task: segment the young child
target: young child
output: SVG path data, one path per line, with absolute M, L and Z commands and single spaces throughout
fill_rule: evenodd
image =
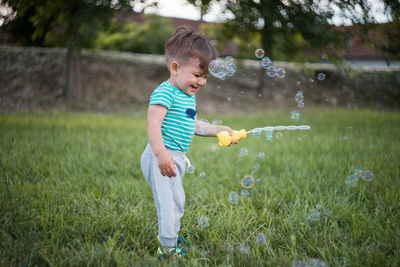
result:
M 191 164 L 185 155 L 190 147 L 194 134 L 202 136 L 213 136 L 222 131 L 228 131 L 232 136 L 232 130 L 229 126 L 211 125 L 197 119 L 196 93 L 206 84 L 209 63 L 216 58 L 216 52 L 208 40 L 185 27 L 178 27 L 173 37 L 165 43 L 166 64 L 170 74 L 169 79 L 158 86 L 151 95 L 148 111 L 147 123 L 148 143 L 142 155 L 141 162 L 142 171 L 152 191 L 158 214 L 159 240 L 162 247 L 158 249 L 159 258 L 164 257 L 164 253 L 178 255 L 187 252 L 177 245 L 180 228 L 180 220 L 184 213 L 185 196 L 182 182 L 185 172 L 186 163 Z M 185 240 L 181 236 L 179 240 Z

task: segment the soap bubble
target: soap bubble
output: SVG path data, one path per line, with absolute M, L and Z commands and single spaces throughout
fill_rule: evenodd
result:
M 259 170 L 260 166 L 261 165 L 257 162 L 255 162 L 253 166 L 254 171 L 255 171 Z
M 259 160 L 260 159 L 264 159 L 265 157 L 265 153 L 263 152 L 259 152 L 258 155 Z
M 226 75 L 229 76 L 233 76 L 233 75 L 237 70 L 237 69 L 236 65 L 232 63 L 228 63 L 227 66 L 227 68 L 228 70 Z
M 319 216 L 320 214 L 318 210 L 317 209 L 313 209 L 311 210 L 310 211 L 309 216 L 309 220 L 313 221 L 317 221 L 319 220 Z
M 187 166 L 186 168 L 186 172 L 189 174 L 190 174 L 194 173 L 195 169 L 195 168 L 192 164 L 191 166 Z
M 299 102 L 298 105 L 299 108 L 304 108 L 304 102 Z
M 319 73 L 317 76 L 318 80 L 322 81 L 325 80 L 326 76 L 324 73 Z
M 358 181 L 358 177 L 354 175 L 350 175 L 352 176 L 348 176 L 346 180 L 345 179 L 345 183 L 349 186 L 352 187 L 356 186 Z
M 310 78 L 307 80 L 312 83 L 314 82 L 314 79 Z
M 257 131 L 253 133 L 253 135 L 255 138 L 259 138 L 261 136 L 261 132 L 263 131 L 259 130 L 261 131 Z
M 256 243 L 261 244 L 265 244 L 266 242 L 266 238 L 264 234 L 260 233 L 256 236 Z
M 199 227 L 204 228 L 208 227 L 209 224 L 208 219 L 207 217 L 203 216 L 204 217 L 200 217 L 198 220 L 198 223 Z
M 266 136 L 266 141 L 271 142 L 273 139 L 272 131 L 267 131 Z
M 207 256 L 208 252 L 206 250 L 202 250 L 201 252 L 201 256 L 204 258 Z
M 279 132 L 276 134 L 276 138 L 279 139 L 281 139 L 283 136 L 283 134 Z
M 304 101 L 304 98 L 303 91 L 299 90 L 296 94 L 295 96 L 295 100 L 298 104 L 299 103 Z
M 227 97 L 227 101 L 230 102 L 231 101 L 231 97 Z
M 297 82 L 296 80 L 296 85 L 299 86 L 301 85 L 301 81 L 299 79 Z
M 237 192 L 231 191 L 228 198 L 228 202 L 231 204 L 237 204 L 239 199 L 239 194 Z
M 265 51 L 262 49 L 260 48 L 255 50 L 255 55 L 257 58 L 261 58 L 265 55 Z
M 354 169 L 354 173 L 353 174 L 358 178 L 362 178 L 363 176 L 363 169 L 359 167 L 357 167 Z
M 248 149 L 246 147 L 242 147 L 240 150 L 239 155 L 239 157 L 243 157 L 248 155 Z
M 284 78 L 286 73 L 285 69 L 283 68 L 278 68 L 276 71 L 276 76 L 279 78 Z
M 234 60 L 232 56 L 226 56 L 224 60 L 227 62 L 232 63 L 234 62 Z
M 373 172 L 368 170 L 364 172 L 363 177 L 364 180 L 369 182 L 370 181 L 371 181 L 373 176 Z
M 252 187 L 254 186 L 254 182 L 255 182 L 253 177 L 249 175 L 245 175 L 247 176 L 244 176 L 241 183 L 243 187 L 247 189 Z
M 201 171 L 200 170 L 199 175 L 201 178 L 205 178 L 206 176 L 206 172 L 205 171 Z
M 220 79 L 225 77 L 226 76 L 228 71 L 227 64 L 226 62 L 222 60 L 217 59 L 210 62 L 208 67 L 209 71 L 209 73 L 215 77 Z
M 241 244 L 240 249 L 239 248 L 240 253 L 245 254 L 249 254 L 250 248 L 250 246 L 245 242 Z
M 276 76 L 276 67 L 274 66 L 269 66 L 266 71 L 267 76 L 272 78 Z
M 241 195 L 244 197 L 249 197 L 250 195 L 249 191 L 245 189 L 244 188 L 241 192 Z
M 228 244 L 227 248 L 227 252 L 230 253 L 232 253 L 234 249 L 234 246 L 230 244 Z
M 291 119 L 294 121 L 298 121 L 300 118 L 300 112 L 296 111 L 293 111 L 291 114 Z
M 317 204 L 316 207 L 317 210 L 321 210 L 322 209 L 322 205 L 321 204 Z
M 272 63 L 271 59 L 268 57 L 263 57 L 260 62 L 261 63 L 261 67 L 264 69 L 267 69 Z

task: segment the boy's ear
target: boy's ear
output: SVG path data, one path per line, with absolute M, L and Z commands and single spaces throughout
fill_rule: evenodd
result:
M 170 65 L 169 69 L 171 74 L 173 75 L 177 75 L 178 74 L 178 70 L 180 66 L 179 62 L 178 62 L 174 60 L 174 61 L 171 62 Z

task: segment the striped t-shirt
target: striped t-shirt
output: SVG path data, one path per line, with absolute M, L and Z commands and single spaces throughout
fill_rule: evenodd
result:
M 149 105 L 153 105 L 158 104 L 164 106 L 168 109 L 161 127 L 161 130 L 164 144 L 167 148 L 186 152 L 190 147 L 195 130 L 196 118 L 196 100 L 195 95 L 191 96 L 176 88 L 166 80 L 155 89 L 151 96 Z

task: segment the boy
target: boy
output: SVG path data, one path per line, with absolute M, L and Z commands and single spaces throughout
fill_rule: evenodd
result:
M 155 89 L 150 98 L 147 121 L 147 130 L 149 142 L 142 155 L 141 162 L 142 171 L 152 191 L 158 214 L 159 240 L 162 247 L 158 249 L 159 258 L 165 258 L 164 253 L 178 255 L 186 252 L 177 244 L 180 227 L 180 220 L 184 212 L 185 196 L 182 181 L 185 171 L 186 162 L 190 163 L 185 155 L 189 148 L 194 134 L 202 136 L 214 136 L 221 131 L 228 131 L 232 136 L 232 130 L 229 126 L 215 125 L 210 125 L 197 120 L 196 99 L 195 95 L 199 89 L 206 85 L 206 81 L 208 74 L 208 64 L 216 58 L 216 52 L 208 40 L 185 27 L 178 27 L 173 37 L 166 42 L 165 49 L 167 67 L 170 73 L 170 78 Z M 180 240 L 184 242 L 183 238 L 179 236 Z

